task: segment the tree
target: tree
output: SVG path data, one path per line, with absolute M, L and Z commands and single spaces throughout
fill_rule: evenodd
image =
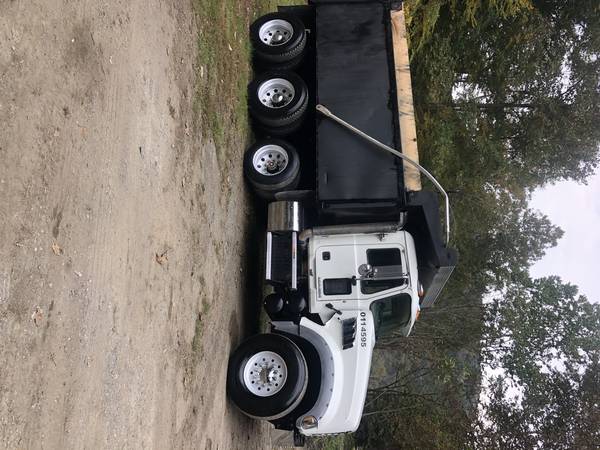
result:
M 501 375 L 491 377 L 488 386 L 488 398 L 482 410 L 483 415 L 477 423 L 473 437 L 473 445 L 478 448 L 550 448 L 554 449 L 595 448 L 600 431 L 600 390 L 598 370 L 600 353 L 600 307 L 578 294 L 575 286 L 563 283 L 557 276 L 530 281 L 526 286 L 514 286 L 508 289 L 504 296 L 496 298 L 490 305 L 487 316 L 488 327 L 484 337 L 483 356 L 488 365 Z
M 547 249 L 554 246 L 563 233 L 561 229 L 551 224 L 547 217 L 528 207 L 526 199 L 514 195 L 504 190 L 496 190 L 489 187 L 481 192 L 465 197 L 456 203 L 457 212 L 455 216 L 461 215 L 460 231 L 461 235 L 461 256 L 467 248 L 466 256 L 461 259 L 461 264 L 467 263 L 473 277 L 478 275 L 482 278 L 479 282 L 486 287 L 485 291 L 502 289 L 511 283 L 528 278 L 528 267 L 543 256 Z
M 411 31 L 418 43 L 412 56 L 418 85 L 427 86 L 426 95 L 417 99 L 417 110 L 421 114 L 431 111 L 436 115 L 450 115 L 458 126 L 454 134 L 460 138 L 461 160 L 465 159 L 467 151 L 479 155 L 484 151 L 484 172 L 489 180 L 499 181 L 505 186 L 517 183 L 529 188 L 561 179 L 585 180 L 597 165 L 600 128 L 596 126 L 600 119 L 600 3 L 588 0 L 579 2 L 537 1 L 529 2 L 492 2 L 487 8 L 479 2 L 440 1 L 424 3 L 417 1 L 409 3 L 412 16 Z M 430 69 L 435 65 L 443 66 L 443 71 Z
M 551 372 L 556 365 L 568 365 L 575 369 L 581 369 L 591 363 L 596 352 L 600 351 L 600 307 L 589 302 L 586 297 L 577 294 L 577 287 L 561 281 L 559 277 L 553 276 L 530 281 L 527 285 L 510 286 L 501 297 L 496 297 L 487 310 L 487 330 L 484 336 L 485 343 L 483 357 L 494 367 L 502 367 L 506 372 L 507 376 L 517 382 L 527 380 L 532 384 L 546 373 Z
M 554 369 L 532 384 L 528 385 L 519 398 L 509 392 L 510 381 L 504 376 L 495 377 L 490 383 L 489 396 L 485 410 L 485 415 L 478 420 L 470 439 L 471 447 L 478 449 L 539 449 L 568 450 L 572 449 L 587 450 L 597 449 L 600 440 L 600 367 L 597 357 L 582 373 L 569 367 L 563 370 Z
M 491 131 L 490 139 L 499 142 L 505 150 L 504 156 L 509 159 L 513 176 L 521 182 L 536 185 L 559 179 L 572 178 L 583 181 L 598 163 L 598 146 L 600 131 L 594 124 L 600 120 L 599 98 L 600 62 L 598 58 L 600 51 L 600 5 L 592 1 L 567 2 L 533 1 L 534 8 L 497 21 L 483 16 L 480 32 L 467 35 L 464 47 L 475 51 L 461 53 L 459 65 L 465 72 L 463 76 L 461 102 L 471 103 L 480 110 L 479 119 L 491 125 L 485 132 Z

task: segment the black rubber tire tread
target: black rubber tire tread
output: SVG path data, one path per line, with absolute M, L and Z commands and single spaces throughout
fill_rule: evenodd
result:
M 259 132 L 257 133 L 264 136 L 283 137 L 288 136 L 296 132 L 301 128 L 303 123 L 306 109 L 298 118 L 298 119 L 286 125 L 274 127 L 261 124 L 257 122 L 254 125 L 255 132 Z
M 292 50 L 275 55 L 264 53 L 259 50 L 255 48 L 254 51 L 254 57 L 266 63 L 277 64 L 282 64 L 295 59 L 296 58 L 302 59 L 306 48 L 306 36 L 302 41 L 300 45 L 293 49 Z
M 275 62 L 264 61 L 259 59 L 255 59 L 253 65 L 255 73 L 260 73 L 266 71 L 293 71 L 297 69 L 302 63 L 304 59 L 304 51 L 301 54 L 287 61 L 277 63 Z
M 244 414 L 257 419 L 274 420 L 284 416 L 298 406 L 305 394 L 308 383 L 308 371 L 305 359 L 298 346 L 289 339 L 283 336 L 275 334 L 259 334 L 250 338 L 241 344 L 230 357 L 227 375 L 227 389 L 229 397 L 233 402 Z M 244 367 L 250 356 L 261 351 L 271 351 L 281 356 L 284 360 L 288 369 L 287 379 L 282 389 L 274 395 L 267 397 L 260 397 L 251 393 L 245 386 L 243 380 L 243 373 Z
M 309 100 L 307 87 L 303 80 L 294 72 L 286 71 L 269 71 L 258 76 L 249 84 L 248 91 L 248 106 L 249 112 L 255 121 L 264 126 L 276 128 L 285 126 L 302 120 L 307 110 Z M 291 103 L 279 108 L 270 108 L 264 105 L 258 97 L 258 89 L 261 84 L 268 80 L 275 78 L 283 78 L 290 82 L 293 86 L 296 94 Z
M 298 175 L 300 171 L 300 159 L 298 153 L 294 147 L 286 141 L 279 139 L 270 138 L 257 141 L 248 148 L 244 155 L 243 165 L 244 173 L 249 182 L 256 188 L 266 190 L 279 190 L 291 184 Z M 267 145 L 277 145 L 283 148 L 288 154 L 288 162 L 287 166 L 281 173 L 270 176 L 264 175 L 256 171 L 253 165 L 253 159 L 254 155 L 258 150 Z
M 306 48 L 307 38 L 304 25 L 301 20 L 293 15 L 279 12 L 274 12 L 262 16 L 252 23 L 250 27 L 250 37 L 254 51 L 254 55 L 256 58 L 269 63 L 283 63 L 291 60 L 303 54 Z M 291 24 L 293 29 L 293 34 L 289 41 L 281 45 L 275 46 L 270 46 L 266 44 L 260 39 L 259 32 L 262 25 L 268 21 L 278 19 L 284 20 Z
M 294 189 L 299 185 L 300 177 L 300 171 L 297 176 L 287 184 L 284 186 L 279 186 L 275 188 L 268 186 L 262 185 L 257 185 L 253 183 L 250 183 L 256 195 L 261 198 L 268 201 L 272 201 L 276 199 L 275 197 L 277 193 Z

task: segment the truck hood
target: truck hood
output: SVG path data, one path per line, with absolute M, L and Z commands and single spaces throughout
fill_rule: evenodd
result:
M 370 311 L 343 311 L 343 313 L 334 315 L 325 325 L 320 325 L 306 318 L 302 318 L 299 327 L 289 322 L 273 322 L 274 328 L 293 334 L 298 334 L 312 343 L 318 352 L 321 362 L 321 387 L 317 401 L 310 411 L 298 418 L 297 427 L 304 435 L 314 435 L 347 432 L 353 432 L 358 428 L 361 419 L 368 386 L 372 356 L 375 343 L 375 335 L 372 315 Z M 318 422 L 317 427 L 306 429 L 301 428 L 302 416 L 314 416 Z M 348 328 L 354 323 L 356 332 L 350 347 L 348 338 L 344 339 L 344 327 Z

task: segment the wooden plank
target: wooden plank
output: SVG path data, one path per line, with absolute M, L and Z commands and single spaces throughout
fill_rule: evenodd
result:
M 404 10 L 391 11 L 392 36 L 397 97 L 401 138 L 401 152 L 416 162 L 419 161 L 413 100 L 406 28 Z M 405 188 L 410 191 L 421 191 L 420 173 L 414 166 L 404 163 L 404 178 Z

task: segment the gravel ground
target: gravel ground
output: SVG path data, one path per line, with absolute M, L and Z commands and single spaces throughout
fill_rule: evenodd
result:
M 249 133 L 242 127 L 228 127 L 226 157 L 198 118 L 198 20 L 191 2 L 176 0 L 115 0 L 110 2 L 53 0 L 0 0 L 0 321 L 0 448 L 266 448 L 270 441 L 270 429 L 239 414 L 225 397 L 225 378 L 228 353 L 256 324 L 256 303 L 249 299 L 256 273 L 254 213 L 242 180 L 241 155 Z

